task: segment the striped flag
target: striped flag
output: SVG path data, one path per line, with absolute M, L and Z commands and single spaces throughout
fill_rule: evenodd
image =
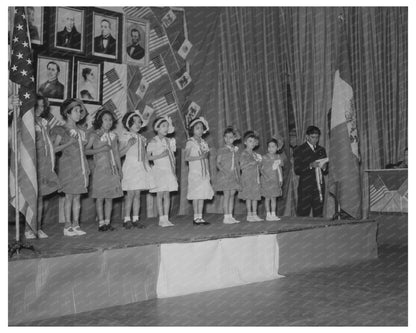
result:
M 162 116 L 170 115 L 178 110 L 172 90 L 162 97 L 156 100 L 152 103 L 154 110 L 155 108 L 156 115 L 157 117 Z
M 121 118 L 122 116 L 122 115 L 115 104 L 112 99 L 109 99 L 108 101 L 103 104 L 102 108 L 106 110 L 108 110 L 112 112 L 116 115 L 117 120 Z
M 164 66 L 163 56 L 159 55 L 155 57 L 150 61 L 149 65 L 142 69 L 141 68 L 141 73 L 142 75 L 149 84 L 154 81 L 160 78 L 164 75 L 168 75 L 168 73 L 165 64 Z
M 155 26 L 154 29 L 151 29 L 150 34 L 149 47 L 150 51 L 153 51 L 160 47 L 165 46 L 163 45 L 169 44 L 169 40 L 166 34 L 164 34 L 163 29 L 159 26 Z
M 48 124 L 50 128 L 51 129 L 56 126 L 62 126 L 66 123 L 65 122 L 58 119 L 51 113 L 50 113 L 46 120 L 48 121 Z
M 330 180 L 331 190 L 334 191 L 339 203 L 341 209 L 356 219 L 361 218 L 361 187 L 359 167 L 358 136 L 356 117 L 356 112 L 354 104 L 347 40 L 342 20 L 340 29 L 341 33 L 340 47 L 338 55 L 338 62 L 335 74 L 331 116 L 330 140 L 329 159 L 333 162 L 329 163 L 330 171 Z
M 12 40 L 9 76 L 11 81 L 19 86 L 20 111 L 17 124 L 13 122 L 14 130 L 17 130 L 17 152 L 12 149 L 10 177 L 10 192 L 12 200 L 12 205 L 16 208 L 16 195 L 19 196 L 19 210 L 25 217 L 27 223 L 34 232 L 37 233 L 37 200 L 38 190 L 37 183 L 36 160 L 35 126 L 34 119 L 34 107 L 36 100 L 35 84 L 33 62 L 31 57 L 30 40 L 27 29 L 27 22 L 24 7 L 15 7 L 14 12 L 13 35 Z M 18 194 L 15 189 L 16 181 L 16 171 L 18 171 Z M 18 162 L 18 170 L 16 170 L 14 161 L 16 153 Z
M 370 186 L 370 207 L 372 206 L 385 196 L 384 195 L 388 192 L 388 190 L 386 186 L 382 180 L 378 176 L 377 178 Z
M 118 92 L 123 89 L 123 85 L 117 72 L 114 67 L 104 74 L 103 90 L 103 94 L 105 99 L 110 98 L 110 97 Z
M 152 10 L 148 7 L 123 7 L 123 9 L 126 15 L 133 18 L 136 17 L 142 18 L 147 16 L 153 14 Z

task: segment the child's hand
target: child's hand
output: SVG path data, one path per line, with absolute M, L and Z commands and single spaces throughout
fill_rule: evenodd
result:
M 105 144 L 101 149 L 102 152 L 107 152 L 111 150 L 111 147 L 107 144 Z
M 133 137 L 131 137 L 128 141 L 128 143 L 129 147 L 133 146 L 137 141 L 137 139 Z

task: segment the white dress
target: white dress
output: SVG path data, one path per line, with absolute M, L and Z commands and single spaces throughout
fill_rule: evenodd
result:
M 214 192 L 210 183 L 209 164 L 208 159 L 189 161 L 188 185 L 187 200 L 199 200 L 212 199 Z M 209 150 L 207 143 L 201 138 L 201 143 L 192 138 L 187 141 L 186 145 L 186 149 L 189 153 L 189 156 L 192 157 L 201 156 L 203 152 Z
M 151 170 L 154 182 L 154 187 L 150 189 L 150 192 L 159 192 L 168 191 L 170 192 L 178 190 L 178 184 L 177 179 L 175 173 L 175 161 L 174 152 L 176 151 L 176 147 L 175 140 L 167 138 L 160 139 L 160 136 L 155 136 L 148 144 L 147 151 L 153 155 L 158 155 L 162 153 L 168 148 L 169 154 L 170 155 L 153 161 L 154 164 Z
M 151 173 L 151 169 L 146 154 L 146 138 L 142 135 L 129 132 L 124 132 L 120 137 L 120 149 L 124 148 L 127 145 L 130 138 L 134 138 L 137 140 L 135 144 L 129 148 L 126 154 L 125 160 L 122 167 L 123 176 L 122 181 L 122 187 L 123 191 L 140 190 L 147 190 L 155 186 L 153 180 Z

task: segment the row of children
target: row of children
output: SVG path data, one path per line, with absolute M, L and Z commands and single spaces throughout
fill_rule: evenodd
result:
M 38 95 L 35 111 L 36 115 L 35 119 L 39 197 L 38 204 L 38 230 L 28 230 L 25 238 L 48 237 L 41 229 L 43 196 L 58 191 L 65 193 L 64 215 L 65 219 L 64 236 L 85 235 L 79 224 L 80 208 L 80 196 L 90 188 L 91 195 L 96 201 L 96 209 L 99 231 L 115 230 L 111 224 L 112 200 L 122 196 L 125 190 L 123 227 L 127 229 L 134 227 L 141 228 L 146 227 L 139 221 L 140 201 L 140 192 L 146 190 L 156 193 L 160 227 L 173 226 L 168 217 L 170 205 L 170 192 L 179 190 L 175 168 L 175 158 L 176 144 L 175 139 L 167 136 L 175 131 L 170 117 L 159 117 L 152 123 L 156 135 L 149 141 L 139 133 L 147 125 L 139 112 L 127 112 L 121 120 L 125 130 L 119 137 L 113 131 L 116 124 L 116 119 L 113 113 L 105 109 L 98 109 L 93 122 L 93 130 L 88 133 L 77 124 L 88 114 L 82 101 L 73 98 L 65 100 L 61 105 L 60 112 L 65 122 L 65 126 L 56 126 L 50 130 L 48 123 L 44 118 L 47 107 L 47 99 Z M 246 201 L 248 222 L 263 221 L 257 214 L 257 202 L 263 195 L 266 199 L 267 221 L 279 221 L 275 213 L 276 209 L 276 197 L 281 195 L 283 161 L 278 152 L 278 143 L 276 139 L 269 139 L 267 155 L 261 156 L 253 151 L 258 144 L 258 135 L 253 131 L 246 132 L 243 138 L 245 149 L 241 154 L 234 142 L 240 139 L 237 129 L 229 127 L 224 132 L 224 146 L 218 150 L 217 159 L 218 172 L 211 187 L 208 156 L 209 146 L 202 137 L 209 129 L 207 121 L 201 116 L 189 122 L 190 139 L 186 141 L 185 158 L 189 165 L 187 199 L 192 200 L 194 213 L 193 225 L 208 225 L 202 216 L 204 201 L 212 199 L 214 195 L 214 190 L 224 192 L 224 224 L 239 223 L 232 215 L 235 195 L 239 191 L 238 197 Z M 86 155 L 93 155 L 94 163 L 91 180 L 89 185 L 90 169 L 86 159 Z M 55 173 L 55 153 L 60 151 L 63 155 L 58 159 L 57 173 Z M 121 156 L 126 156 L 122 166 Z

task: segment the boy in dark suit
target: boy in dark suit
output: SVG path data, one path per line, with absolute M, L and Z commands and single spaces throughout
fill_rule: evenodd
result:
M 309 216 L 312 208 L 313 217 L 323 217 L 323 200 L 320 199 L 320 193 L 316 179 L 315 168 L 319 167 L 319 162 L 315 161 L 327 157 L 326 151 L 323 147 L 318 145 L 319 138 L 321 133 L 319 128 L 315 126 L 308 126 L 306 133 L 306 142 L 299 146 L 294 151 L 294 169 L 296 174 L 299 175 L 298 193 L 297 216 Z M 325 187 L 324 182 L 322 179 L 321 190 L 322 198 L 324 198 L 324 191 Z M 327 174 L 327 164 L 325 164 L 322 169 L 323 173 Z

